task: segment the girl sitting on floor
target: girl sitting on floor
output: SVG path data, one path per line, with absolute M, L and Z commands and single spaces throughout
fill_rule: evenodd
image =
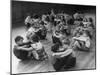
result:
M 87 31 L 83 31 L 80 36 L 80 34 L 75 35 L 77 36 L 72 38 L 73 42 L 73 48 L 78 49 L 76 48 L 80 49 L 78 50 L 89 51 L 91 43 L 90 42 L 90 37 L 88 35 Z

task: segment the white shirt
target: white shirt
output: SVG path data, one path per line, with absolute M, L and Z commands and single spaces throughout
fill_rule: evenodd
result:
M 32 44 L 30 45 L 34 48 L 32 49 L 38 50 L 42 49 L 43 46 L 42 46 L 41 42 L 37 42 L 39 43 Z
M 72 37 L 75 39 L 79 39 L 77 40 L 84 41 L 85 42 L 85 46 L 89 48 L 90 46 L 90 38 L 88 37 L 81 36 L 77 38 L 76 37 Z

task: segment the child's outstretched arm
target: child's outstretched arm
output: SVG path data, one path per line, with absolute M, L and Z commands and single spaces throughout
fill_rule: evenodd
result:
M 70 49 L 66 50 L 67 51 L 57 53 L 53 53 L 53 57 L 54 56 L 66 55 L 66 56 L 70 54 L 71 52 L 72 54 L 72 49 Z
M 27 48 L 21 47 L 17 47 L 18 50 L 23 50 L 28 51 L 32 51 L 34 49 L 31 47 Z

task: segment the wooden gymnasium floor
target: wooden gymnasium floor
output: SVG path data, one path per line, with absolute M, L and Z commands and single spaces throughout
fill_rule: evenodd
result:
M 51 40 L 52 42 L 51 38 L 51 34 L 49 33 L 47 36 L 47 40 L 42 41 L 42 42 L 45 47 L 46 52 L 48 53 L 49 58 L 50 59 L 45 61 L 39 62 L 38 60 L 38 62 L 33 60 L 21 61 L 16 58 L 13 54 L 12 52 L 12 73 L 27 73 L 42 72 L 46 72 L 55 71 L 52 65 L 53 62 L 54 64 L 55 60 L 51 55 L 52 54 L 51 49 L 52 44 Z M 78 70 L 91 69 L 95 69 L 96 65 L 95 67 L 95 39 L 93 39 L 91 48 L 90 52 L 79 51 L 75 51 L 76 56 L 77 60 L 76 65 L 75 67 L 70 69 L 71 70 Z M 15 44 L 14 39 L 17 35 L 23 35 L 21 36 L 25 37 L 25 28 L 23 27 L 19 27 L 12 29 L 12 50 L 14 45 Z M 93 18 L 95 18 L 95 15 L 92 15 Z M 20 22 L 19 24 L 21 24 Z

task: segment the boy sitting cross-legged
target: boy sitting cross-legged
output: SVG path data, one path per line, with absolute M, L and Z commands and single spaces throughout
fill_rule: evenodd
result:
M 19 59 L 24 60 L 30 59 L 29 55 L 29 51 L 33 50 L 30 45 L 32 43 L 30 42 L 23 42 L 24 38 L 21 36 L 17 36 L 15 39 L 16 46 L 15 44 L 13 51 L 13 52 L 15 56 Z M 26 49 L 27 47 L 29 50 Z M 25 49 L 21 49 L 24 48 L 25 48 Z
M 66 40 L 62 40 L 62 45 L 61 45 L 58 43 L 57 43 L 50 49 L 53 51 L 53 55 L 56 59 L 56 61 L 53 65 L 55 70 L 57 71 L 61 71 L 62 68 L 64 68 L 64 70 L 68 70 L 70 68 L 74 67 L 76 63 L 76 57 L 73 56 L 73 49 L 69 47 L 69 42 L 66 42 Z

